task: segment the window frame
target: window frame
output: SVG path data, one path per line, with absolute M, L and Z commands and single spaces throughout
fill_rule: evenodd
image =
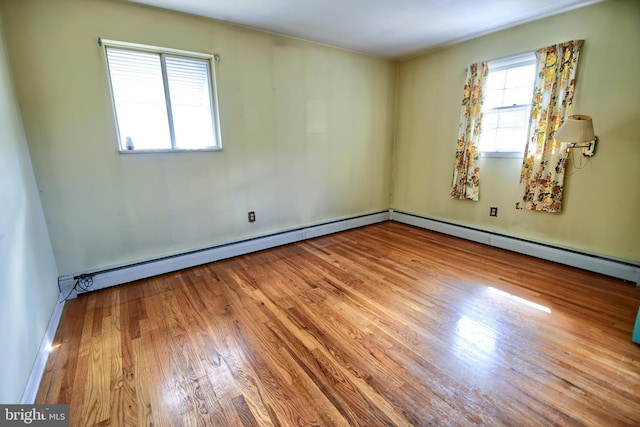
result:
M 494 60 L 488 61 L 488 70 L 487 79 L 492 71 L 494 72 L 506 70 L 532 64 L 536 66 L 536 58 L 535 51 L 528 51 Z M 524 156 L 524 150 L 512 151 L 483 151 L 479 149 L 481 157 L 494 158 L 517 158 L 522 159 Z M 529 135 L 531 123 L 531 113 L 530 109 L 533 103 L 533 92 L 535 88 L 535 81 L 537 70 L 534 73 L 531 101 L 527 107 L 525 104 L 520 105 L 502 106 L 488 110 L 483 107 L 483 116 L 488 111 L 500 111 L 525 107 L 529 109 L 529 113 L 527 129 L 527 139 Z M 484 127 L 481 131 L 484 132 Z M 482 132 L 480 136 L 482 139 Z M 525 144 L 526 147 L 526 139 Z
M 119 154 L 159 153 L 190 152 L 206 152 L 219 151 L 223 150 L 220 122 L 218 95 L 216 73 L 216 65 L 219 58 L 219 54 L 212 54 L 127 42 L 98 38 L 98 44 L 102 50 L 105 70 L 111 104 Z M 112 82 L 107 50 L 108 47 L 126 50 L 158 54 L 160 58 L 165 101 L 167 106 L 167 117 L 169 129 L 169 135 L 172 148 L 139 149 L 135 148 L 131 150 L 126 148 L 126 141 L 122 141 Z M 177 148 L 175 138 L 173 119 L 170 115 L 173 107 L 171 104 L 164 55 L 191 59 L 208 61 L 211 116 L 213 136 L 213 146 L 201 148 Z

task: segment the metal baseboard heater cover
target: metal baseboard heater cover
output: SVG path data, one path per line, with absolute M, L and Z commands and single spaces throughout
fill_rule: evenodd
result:
M 397 211 L 393 211 L 389 214 L 391 220 L 407 224 L 499 248 L 559 263 L 613 277 L 632 282 L 640 286 L 640 265 L 624 260 L 619 260 L 546 244 L 482 230 Z

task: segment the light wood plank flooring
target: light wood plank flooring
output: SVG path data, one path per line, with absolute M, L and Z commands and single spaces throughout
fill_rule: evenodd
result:
M 640 300 L 640 288 L 618 280 L 392 222 L 387 222 L 198 267 L 84 295 L 67 303 L 36 401 L 40 403 L 70 403 L 71 425 L 238 426 L 468 426 L 472 425 L 545 426 L 587 425 L 592 426 L 640 425 L 640 347 L 630 340 Z

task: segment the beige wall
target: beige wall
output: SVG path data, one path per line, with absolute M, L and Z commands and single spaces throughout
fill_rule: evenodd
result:
M 4 20 L 0 13 L 0 296 L 0 342 L 2 346 L 0 353 L 0 402 L 7 404 L 20 402 L 46 329 L 57 301 L 57 271 L 30 159 L 23 127 L 14 91 L 5 47 L 2 24 Z
M 0 10 L 5 17 L 6 39 L 32 158 L 60 274 L 65 275 L 138 261 L 315 223 L 388 209 L 390 203 L 391 151 L 395 102 L 396 64 L 381 59 L 218 22 L 122 2 L 94 0 L 0 0 Z M 221 54 L 217 71 L 224 151 L 218 152 L 119 155 L 98 37 L 174 48 Z M 249 225 L 246 212 L 256 210 L 257 222 Z
M 489 35 L 400 63 L 392 206 L 398 210 L 497 232 L 578 249 L 627 260 L 640 261 L 640 135 L 636 129 L 640 120 L 640 57 L 638 49 L 640 42 L 640 2 L 632 0 L 605 2 Z M 481 159 L 481 185 L 479 202 L 453 200 L 449 196 L 465 65 L 482 60 L 490 60 L 572 39 L 586 39 L 580 59 L 573 112 L 591 115 L 600 141 L 596 154 L 580 171 L 569 165 L 565 183 L 565 200 L 562 214 L 553 214 L 515 210 L 521 159 Z M 498 206 L 498 218 L 489 218 L 489 206 Z

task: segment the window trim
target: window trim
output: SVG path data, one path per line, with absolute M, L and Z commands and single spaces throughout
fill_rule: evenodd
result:
M 220 123 L 216 70 L 219 54 L 210 54 L 156 46 L 98 38 L 98 44 L 102 50 L 105 69 L 114 122 L 119 153 L 125 154 L 192 152 L 200 152 L 223 151 Z M 127 150 L 121 139 L 116 108 L 107 52 L 107 47 L 119 48 L 123 49 L 160 54 L 161 68 L 167 105 L 170 137 L 172 149 L 139 149 Z M 172 107 L 168 87 L 169 83 L 166 74 L 165 55 L 177 56 L 209 61 L 210 94 L 211 110 L 214 140 L 215 145 L 204 148 L 187 149 L 175 147 L 175 132 L 170 113 Z
M 524 151 L 481 151 L 480 154 L 481 158 L 511 158 L 524 159 Z
M 534 64 L 536 63 L 536 58 L 535 51 L 528 51 L 488 61 L 489 70 L 488 73 L 510 69 L 525 65 Z M 481 158 L 524 158 L 524 151 L 480 151 Z M 490 110 L 494 111 L 526 107 L 528 105 L 522 104 L 516 104 L 518 105 L 496 107 Z M 528 135 L 530 128 L 530 116 L 527 134 Z M 527 107 L 531 107 L 531 103 Z

